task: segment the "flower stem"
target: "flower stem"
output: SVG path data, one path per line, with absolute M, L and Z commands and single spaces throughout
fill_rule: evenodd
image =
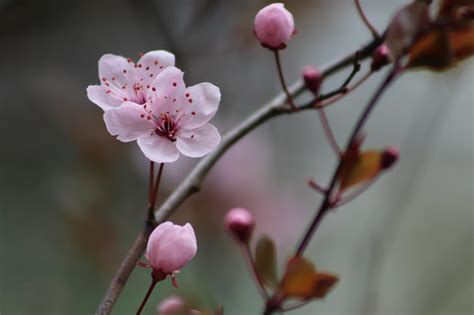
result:
M 148 208 L 150 209 L 153 202 L 152 199 L 153 192 L 154 174 L 154 162 L 152 161 L 150 161 L 149 177 L 148 194 Z
M 331 197 L 336 186 L 337 180 L 337 175 L 340 171 L 343 159 L 340 156 L 338 165 L 334 172 L 324 198 L 316 215 L 303 237 L 295 253 L 295 256 L 302 256 L 317 228 L 328 211 L 331 207 Z M 345 152 L 350 148 L 353 142 L 358 136 L 383 93 L 394 80 L 400 72 L 399 62 L 397 61 L 386 77 L 377 89 L 359 118 L 348 140 Z
M 164 163 L 160 163 L 160 164 L 157 176 L 153 187 L 153 179 L 150 180 L 151 187 L 150 194 L 150 198 L 148 216 L 148 220 L 152 221 L 153 222 L 155 220 L 154 211 L 155 206 L 158 193 L 160 185 L 162 174 L 164 166 Z M 152 171 L 152 165 L 149 170 Z
M 297 111 L 299 109 L 294 104 L 292 96 L 289 91 L 286 83 L 284 77 L 281 64 L 279 52 L 280 51 L 276 50 L 274 52 L 276 64 L 278 72 L 278 74 L 282 88 L 287 98 L 288 103 L 293 111 Z
M 140 315 L 150 296 L 152 292 L 158 281 L 154 279 L 153 279 L 143 300 L 139 308 L 136 313 L 136 315 Z
M 355 4 L 358 12 L 362 20 L 366 26 L 370 31 L 375 39 L 380 38 L 380 35 L 373 25 L 370 22 L 364 12 L 359 0 L 355 0 Z
M 250 270 L 254 281 L 260 294 L 265 301 L 268 300 L 269 296 L 265 288 L 258 275 L 256 268 L 255 262 L 248 243 L 244 244 L 242 244 L 242 248 L 244 257 Z

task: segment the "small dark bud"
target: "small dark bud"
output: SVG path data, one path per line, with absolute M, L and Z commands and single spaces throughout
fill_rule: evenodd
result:
M 307 65 L 303 70 L 303 76 L 306 87 L 312 92 L 316 95 L 318 95 L 320 90 L 321 85 L 323 80 L 323 76 L 322 75 L 318 69 L 311 65 Z
M 399 151 L 394 147 L 390 146 L 386 148 L 382 154 L 381 163 L 381 168 L 385 170 L 391 167 L 398 161 L 399 157 Z
M 385 44 L 381 44 L 375 51 L 372 57 L 372 61 L 371 68 L 372 71 L 377 71 L 381 69 L 383 67 L 390 63 L 390 53 L 388 48 Z

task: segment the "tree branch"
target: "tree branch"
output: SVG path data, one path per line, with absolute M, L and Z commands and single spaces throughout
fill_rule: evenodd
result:
M 295 113 L 290 109 L 285 106 L 287 97 L 284 93 L 280 93 L 279 95 L 245 119 L 244 121 L 224 135 L 221 142 L 215 150 L 201 160 L 184 180 L 164 202 L 160 208 L 155 212 L 156 223 L 158 224 L 164 221 L 191 195 L 199 191 L 202 181 L 212 167 L 225 152 L 234 144 L 248 133 L 268 120 L 276 116 Z M 109 315 L 123 287 L 145 248 L 148 237 L 151 232 L 145 228 L 140 234 L 127 254 L 112 280 L 106 293 L 96 312 L 96 315 Z M 320 68 L 323 76 L 328 76 L 354 63 L 355 51 L 336 60 Z M 376 48 L 381 44 L 382 39 L 374 39 L 366 45 L 360 50 L 359 58 L 364 59 L 371 55 Z M 294 98 L 299 95 L 305 90 L 304 81 L 300 79 L 289 87 L 289 91 Z M 313 109 L 313 107 L 305 107 L 304 109 Z

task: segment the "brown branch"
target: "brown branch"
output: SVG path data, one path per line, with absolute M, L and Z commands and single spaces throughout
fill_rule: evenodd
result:
M 211 168 L 224 153 L 235 143 L 251 131 L 273 117 L 285 114 L 296 113 L 285 106 L 288 97 L 283 93 L 280 94 L 244 120 L 236 127 L 223 136 L 222 141 L 214 151 L 202 159 L 185 179 L 165 201 L 155 214 L 156 223 L 159 224 L 168 218 L 187 198 L 200 189 L 201 183 Z M 96 315 L 109 315 L 122 289 L 144 250 L 146 246 L 146 242 L 151 231 L 146 228 L 139 236 L 127 254 L 112 280 L 106 293 L 96 312 Z M 323 75 L 328 76 L 344 68 L 353 64 L 355 53 L 351 53 L 336 60 L 320 68 Z M 359 58 L 363 59 L 371 55 L 381 42 L 381 39 L 375 39 L 360 49 Z M 294 98 L 305 90 L 303 80 L 300 80 L 289 87 L 289 91 Z M 311 107 L 307 107 L 303 109 L 314 109 Z

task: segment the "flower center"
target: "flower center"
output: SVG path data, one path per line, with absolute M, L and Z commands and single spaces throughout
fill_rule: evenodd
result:
M 138 83 L 135 83 L 133 86 L 134 93 L 135 95 L 135 99 L 136 103 L 142 105 L 146 103 L 147 102 L 146 97 L 146 93 L 142 85 Z
M 178 127 L 175 121 L 170 115 L 166 113 L 166 114 L 162 113 L 158 118 L 155 133 L 160 136 L 165 137 L 171 141 L 173 142 L 176 141 L 176 137 L 175 137 L 178 130 Z

